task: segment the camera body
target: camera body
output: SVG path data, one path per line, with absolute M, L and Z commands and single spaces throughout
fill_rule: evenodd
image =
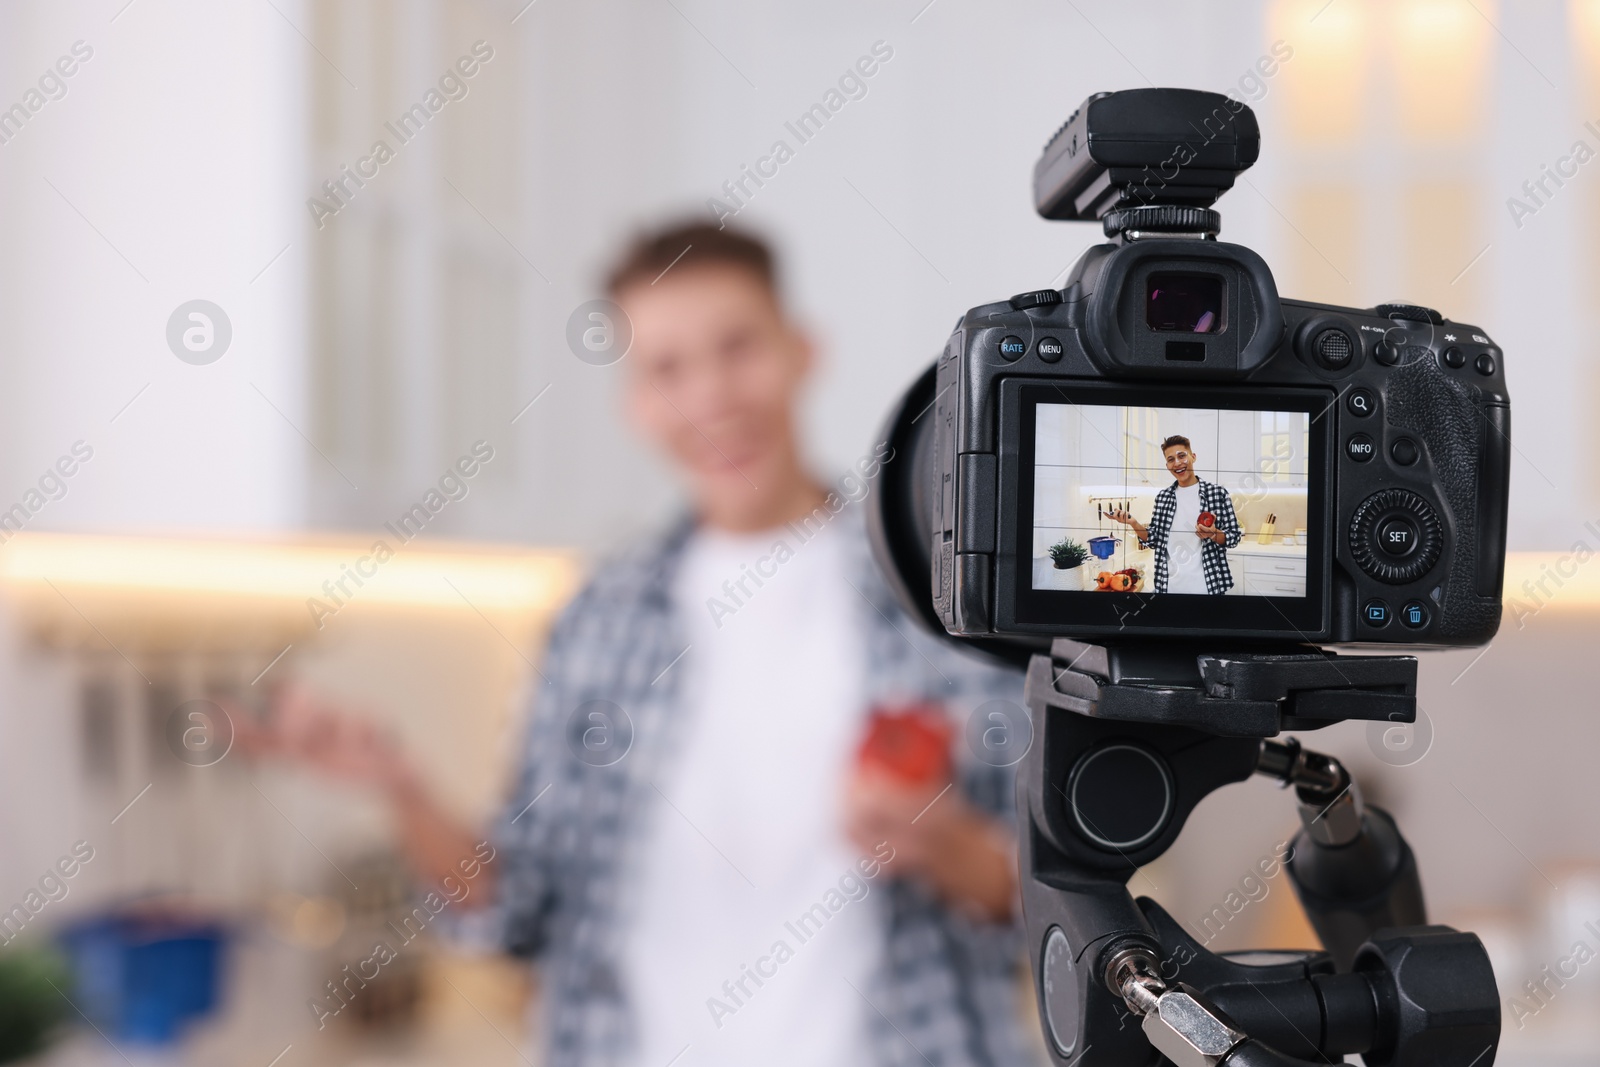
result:
M 1471 645 L 1489 641 L 1499 625 L 1510 458 L 1509 404 L 1501 351 L 1484 330 L 1410 304 L 1357 309 L 1280 299 L 1269 267 L 1254 251 L 1215 240 L 1217 214 L 1204 208 L 1254 159 L 1259 136 L 1248 108 L 1212 93 L 1137 90 L 1091 98 L 1053 139 L 1035 171 L 1036 203 L 1046 218 L 1100 218 L 1115 241 L 1089 249 L 1058 290 L 1043 289 L 973 308 L 960 321 L 933 369 L 931 413 L 931 427 L 901 428 L 926 454 L 925 528 L 934 613 L 950 635 L 1035 646 L 1048 637 L 1196 637 L 1324 643 Z
M 1297 1064 L 1341 1062 L 1350 1052 L 1384 1065 L 1493 1059 L 1501 1008 L 1490 959 L 1475 936 L 1427 924 L 1416 859 L 1387 814 L 1364 806 L 1353 778 L 1336 759 L 1272 737 L 1353 719 L 1404 725 L 1416 721 L 1417 659 L 1409 654 L 1342 656 L 1319 645 L 1472 645 L 1489 641 L 1499 625 L 1511 440 L 1502 353 L 1483 330 L 1409 303 L 1350 308 L 1281 299 L 1269 268 L 1252 250 L 1215 240 L 1221 222 L 1210 206 L 1257 157 L 1260 136 L 1249 107 L 1214 93 L 1143 88 L 1091 97 L 1052 139 L 1035 169 L 1035 206 L 1045 218 L 1101 222 L 1110 241 L 1087 251 L 1058 289 L 1040 289 L 967 311 L 942 352 L 896 405 L 883 440 L 890 453 L 867 514 L 875 555 L 903 607 L 937 634 L 1025 667 L 1029 730 L 1017 782 L 1022 903 L 1041 1018 L 1053 1062 L 1069 1067 L 1161 1063 Z M 1283 865 L 1326 952 L 1213 955 L 1153 901 L 1129 894 L 1129 878 L 1168 849 L 1205 795 L 1256 774 L 1294 787 L 1302 826 Z

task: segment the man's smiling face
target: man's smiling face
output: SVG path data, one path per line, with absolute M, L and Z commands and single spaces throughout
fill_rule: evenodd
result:
M 1182 445 L 1172 445 L 1164 451 L 1166 467 L 1180 486 L 1187 487 L 1199 480 L 1193 470 L 1194 456 L 1188 448 Z

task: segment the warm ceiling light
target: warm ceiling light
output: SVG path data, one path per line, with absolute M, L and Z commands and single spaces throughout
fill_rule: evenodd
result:
M 1455 0 L 1399 0 L 1390 6 L 1393 34 L 1390 38 L 1390 67 L 1395 78 L 1397 111 L 1402 134 L 1419 138 L 1466 141 L 1482 133 L 1493 29 L 1490 22 L 1495 16 L 1494 5 L 1487 0 L 1478 0 L 1477 7 Z
M 1372 51 L 1370 37 L 1371 12 L 1367 0 L 1342 0 L 1331 4 L 1323 0 L 1278 0 L 1270 10 L 1268 36 L 1293 48 L 1293 56 L 1282 63 L 1276 76 L 1268 82 L 1262 102 L 1268 105 L 1280 91 L 1287 128 L 1296 141 L 1309 144 L 1346 142 L 1355 138 L 1361 129 L 1368 66 Z

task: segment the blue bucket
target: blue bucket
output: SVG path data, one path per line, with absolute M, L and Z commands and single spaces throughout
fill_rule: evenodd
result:
M 131 914 L 115 914 L 90 919 L 67 928 L 59 939 L 74 974 L 77 1002 L 87 1016 L 115 1038 L 146 1045 L 169 1045 L 181 1037 L 187 1023 L 211 1013 L 219 1002 L 226 931 L 220 923 L 189 918 Z
M 1090 538 L 1087 542 L 1087 546 L 1092 555 L 1101 560 L 1111 559 L 1119 542 L 1118 538 L 1106 535 Z

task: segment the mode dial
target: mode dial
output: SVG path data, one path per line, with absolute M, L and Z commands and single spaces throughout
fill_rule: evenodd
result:
M 1443 316 L 1436 310 L 1418 305 L 1401 302 L 1391 302 L 1377 305 L 1375 309 L 1378 315 L 1393 320 L 1400 320 L 1439 325 L 1443 323 Z
M 1059 291 L 1051 289 L 1022 292 L 1013 296 L 1008 301 L 1014 310 L 1023 310 L 1034 307 L 1053 305 L 1062 302 L 1062 295 Z

